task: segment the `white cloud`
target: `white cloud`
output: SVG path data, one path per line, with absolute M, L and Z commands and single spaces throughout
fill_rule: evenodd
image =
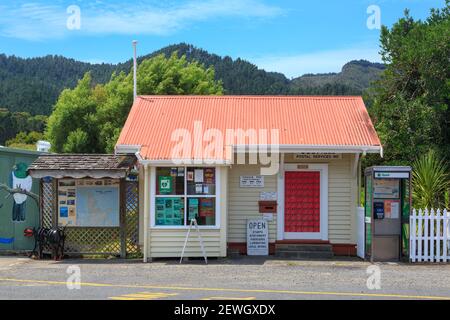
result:
M 5 36 L 30 40 L 39 40 L 48 37 L 58 37 L 63 35 L 65 31 L 66 19 L 65 11 L 59 7 L 54 5 L 46 5 L 34 3 L 25 3 L 15 6 L 9 5 L 0 7 L 0 34 Z
M 266 56 L 250 58 L 248 60 L 267 71 L 281 72 L 289 78 L 300 76 L 307 73 L 320 73 L 339 72 L 344 64 L 352 60 L 357 60 L 364 59 L 373 62 L 382 62 L 377 47 L 368 47 L 364 45 L 343 49 L 305 53 L 294 55 Z
M 268 18 L 277 16 L 283 13 L 282 9 L 275 6 L 265 4 L 257 0 L 209 0 L 205 1 L 191 0 L 182 4 L 159 5 L 153 4 L 149 1 L 142 1 L 130 3 L 120 3 L 97 1 L 84 5 L 78 1 L 81 11 L 81 29 L 75 32 L 90 35 L 106 34 L 159 35 L 165 35 L 174 33 L 193 23 L 218 18 L 230 17 L 247 18 Z M 48 5 L 35 3 L 23 3 L 0 6 L 0 34 L 5 36 L 29 40 L 38 40 L 62 37 L 68 35 L 71 31 L 67 29 L 66 24 L 69 15 L 66 11 L 70 3 L 61 1 L 57 4 Z

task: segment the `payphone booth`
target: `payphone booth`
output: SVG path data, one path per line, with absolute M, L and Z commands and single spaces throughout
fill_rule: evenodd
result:
M 409 219 L 411 207 L 411 167 L 401 166 L 376 166 L 365 169 L 365 257 L 371 261 L 396 261 L 407 259 L 409 255 Z

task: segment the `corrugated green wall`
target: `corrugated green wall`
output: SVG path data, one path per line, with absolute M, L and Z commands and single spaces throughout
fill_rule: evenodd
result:
M 34 246 L 34 239 L 23 237 L 23 230 L 28 227 L 39 227 L 39 210 L 35 201 L 29 197 L 26 200 L 26 211 L 25 221 L 13 221 L 12 217 L 13 205 L 13 197 L 5 198 L 8 193 L 0 189 L 0 251 L 11 250 L 15 251 L 24 250 L 31 250 Z M 29 165 L 38 157 L 40 153 L 36 152 L 7 148 L 0 147 L 0 183 L 7 184 L 10 188 L 10 177 L 12 173 L 14 165 L 21 162 Z M 32 190 L 34 193 L 39 194 L 39 180 L 34 179 Z

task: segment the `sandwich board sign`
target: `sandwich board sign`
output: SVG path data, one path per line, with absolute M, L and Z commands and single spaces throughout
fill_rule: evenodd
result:
M 265 256 L 269 254 L 268 245 L 268 221 L 261 219 L 253 219 L 247 221 L 247 255 L 252 256 Z

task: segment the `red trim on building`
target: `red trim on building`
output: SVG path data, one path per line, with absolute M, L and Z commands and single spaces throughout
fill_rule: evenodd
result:
M 339 256 L 355 256 L 357 255 L 356 244 L 332 244 L 332 248 L 334 255 Z
M 329 241 L 323 240 L 318 240 L 313 239 L 309 240 L 278 240 L 274 243 L 279 244 L 330 244 Z
M 333 252 L 335 256 L 356 256 L 357 253 L 355 244 L 331 244 Z M 275 245 L 278 244 L 330 244 L 329 241 L 315 240 L 279 240 L 274 243 L 269 243 L 269 254 L 271 255 L 275 254 Z M 247 254 L 247 244 L 244 242 L 228 242 L 228 249 L 234 250 L 238 250 L 240 254 L 245 255 Z
M 238 250 L 240 254 L 245 255 L 247 254 L 247 243 L 244 242 L 240 243 L 232 242 L 228 242 L 227 245 L 228 245 L 228 249 L 234 250 Z M 271 255 L 275 254 L 275 243 L 269 243 L 269 254 Z

